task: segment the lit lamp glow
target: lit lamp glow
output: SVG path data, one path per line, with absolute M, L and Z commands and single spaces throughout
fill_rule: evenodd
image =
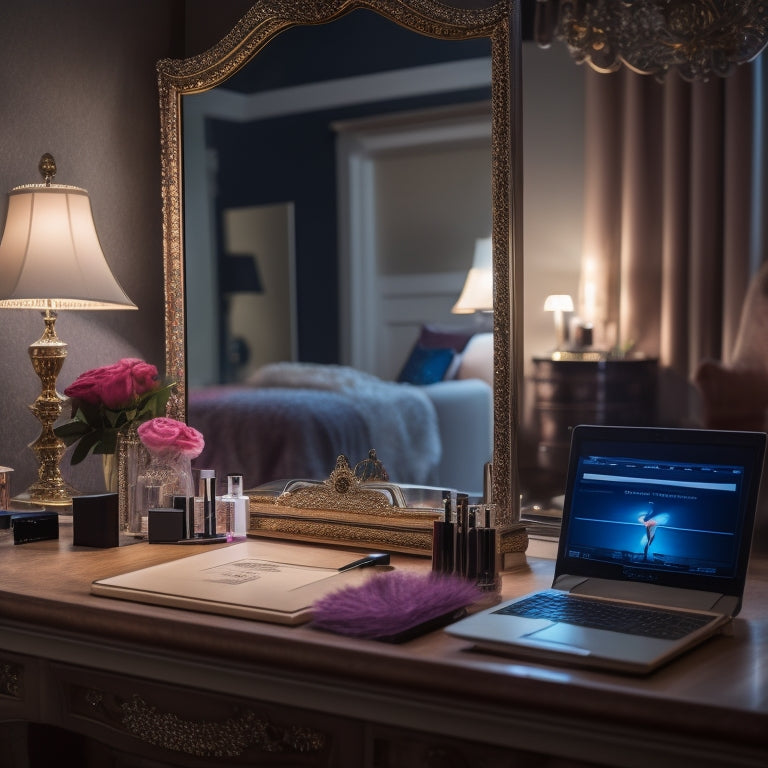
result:
M 459 314 L 467 314 L 479 312 L 493 312 L 492 244 L 491 237 L 476 240 L 472 266 L 469 270 L 461 294 L 452 309 L 452 313 Z
M 30 446 L 39 461 L 38 480 L 16 500 L 55 506 L 68 506 L 76 492 L 63 478 L 58 466 L 67 446 L 53 433 L 53 425 L 61 414 L 64 398 L 56 390 L 56 380 L 67 354 L 67 346 L 55 333 L 56 309 L 137 309 L 114 278 L 103 254 L 95 227 L 88 193 L 82 188 L 51 184 L 56 168 L 53 156 L 44 154 L 39 167 L 45 183 L 17 187 L 10 191 L 7 217 L 0 247 L 0 308 L 41 309 L 46 329 L 40 339 L 28 347 L 33 367 L 42 384 L 41 393 L 29 408 L 42 424 L 41 434 Z
M 566 341 L 566 330 L 564 313 L 573 311 L 574 307 L 571 295 L 561 294 L 547 296 L 544 305 L 544 311 L 550 311 L 554 313 L 554 319 L 556 338 L 556 349 L 560 350 L 564 349 Z

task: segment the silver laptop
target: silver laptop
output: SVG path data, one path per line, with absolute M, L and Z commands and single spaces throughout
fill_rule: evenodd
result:
M 573 429 L 562 525 L 552 588 L 507 601 L 468 617 L 446 628 L 446 632 L 487 650 L 518 656 L 641 674 L 648 673 L 724 628 L 740 610 L 747 568 L 766 440 L 764 433 L 659 428 L 580 426 Z

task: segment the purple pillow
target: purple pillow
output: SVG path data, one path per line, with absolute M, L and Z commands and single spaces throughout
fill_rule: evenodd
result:
M 458 353 L 462 352 L 471 338 L 475 335 L 477 329 L 466 329 L 446 327 L 442 327 L 438 325 L 423 325 L 418 339 L 416 345 L 423 348 L 434 348 L 451 349 Z

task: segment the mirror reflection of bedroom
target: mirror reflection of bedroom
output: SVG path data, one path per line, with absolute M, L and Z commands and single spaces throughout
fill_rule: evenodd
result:
M 375 447 L 396 482 L 432 484 L 478 493 L 491 444 L 492 405 L 488 313 L 456 314 L 453 310 L 488 231 L 488 40 L 438 41 L 407 32 L 368 12 L 355 12 L 323 28 L 291 29 L 227 84 L 220 104 L 207 119 L 202 95 L 184 96 L 190 420 L 202 422 L 201 400 L 235 454 L 214 463 L 241 467 L 251 487 L 267 478 L 325 474 L 339 451 L 356 461 Z M 711 70 L 640 76 L 619 65 L 611 75 L 595 71 L 558 40 L 542 49 L 530 38 L 523 41 L 524 203 L 524 394 L 516 456 L 525 502 L 561 494 L 570 425 L 580 422 L 762 428 L 762 400 L 729 396 L 748 385 L 734 378 L 740 367 L 766 368 L 749 328 L 764 257 L 758 232 L 760 193 L 750 186 L 761 144 L 759 94 L 762 57 L 719 78 Z M 288 389 L 292 400 L 279 405 L 302 429 L 268 421 L 263 428 L 218 405 L 225 392 L 240 409 L 258 388 L 266 398 Z M 269 467 L 248 467 L 256 448 L 280 432 L 289 443 L 264 452 L 275 459 Z M 313 52 L 313 83 L 292 68 L 291 45 Z M 421 403 L 423 421 L 396 399 L 395 391 Z M 195 135 L 207 137 L 197 163 L 192 162 Z M 309 397 L 333 402 L 342 409 L 309 407 Z M 394 35 L 389 44 L 348 45 Z M 314 459 L 327 453 L 315 466 L 300 458 L 302 449 Z M 237 266 L 247 265 L 246 276 L 233 279 Z M 344 46 L 343 62 L 327 53 Z M 237 288 L 219 297 L 217 284 Z M 396 49 L 398 62 L 380 60 Z M 457 392 L 474 385 L 472 397 Z M 322 71 L 332 61 L 342 69 Z
M 242 472 L 247 488 L 282 479 L 327 477 L 341 453 L 354 465 L 374 449 L 393 482 L 451 488 L 481 496 L 485 466 L 493 454 L 491 228 L 490 39 L 440 41 L 403 29 L 372 12 L 359 9 L 326 26 L 290 28 L 262 50 L 248 66 L 212 92 L 184 96 L 185 252 L 186 272 L 188 421 L 207 435 L 222 435 L 209 443 L 196 465 L 233 467 Z M 312 71 L 296 67 L 296 48 L 311 52 Z M 462 294 L 471 267 L 481 289 Z M 332 55 L 342 45 L 346 56 Z

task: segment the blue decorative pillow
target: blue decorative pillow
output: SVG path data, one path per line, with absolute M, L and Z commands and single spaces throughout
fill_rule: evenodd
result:
M 398 381 L 413 384 L 424 385 L 442 381 L 452 362 L 455 354 L 454 349 L 438 348 L 428 348 L 416 345 L 412 350 L 410 355 L 399 375 Z

